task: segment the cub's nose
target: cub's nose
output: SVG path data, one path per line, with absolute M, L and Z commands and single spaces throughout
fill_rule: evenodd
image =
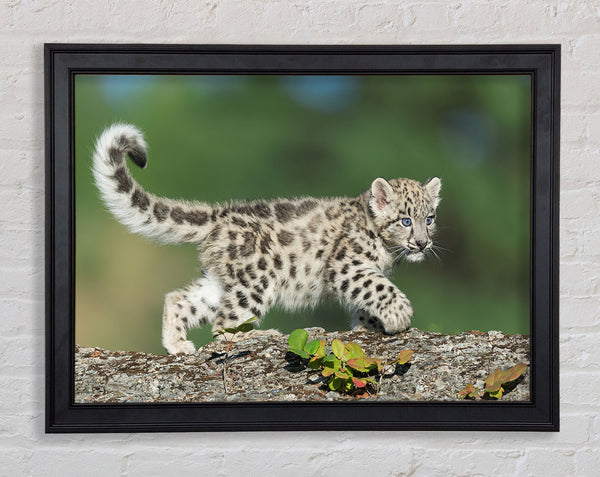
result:
M 418 247 L 422 250 L 424 250 L 426 247 L 428 243 L 428 241 L 426 240 L 422 241 L 418 240 L 416 240 L 416 243 Z

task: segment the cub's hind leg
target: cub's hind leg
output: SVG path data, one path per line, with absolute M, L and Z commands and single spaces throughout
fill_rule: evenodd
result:
M 186 339 L 186 330 L 207 323 L 214 322 L 220 307 L 223 290 L 222 285 L 208 272 L 201 278 L 185 289 L 175 291 L 166 295 L 163 318 L 162 339 L 163 345 L 169 354 L 193 354 L 196 350 L 195 345 L 190 341 Z

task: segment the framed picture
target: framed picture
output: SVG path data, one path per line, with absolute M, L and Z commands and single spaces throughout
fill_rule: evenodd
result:
M 258 46 L 49 44 L 45 45 L 46 164 L 46 432 L 222 431 L 241 430 L 558 430 L 558 232 L 560 47 L 556 45 L 422 46 Z

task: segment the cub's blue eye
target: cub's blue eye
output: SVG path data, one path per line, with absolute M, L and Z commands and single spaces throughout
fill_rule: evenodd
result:
M 426 225 L 431 225 L 433 223 L 434 219 L 434 217 L 432 216 L 430 216 L 426 218 Z
M 401 222 L 403 226 L 408 227 L 410 226 L 412 222 L 410 218 L 403 218 Z

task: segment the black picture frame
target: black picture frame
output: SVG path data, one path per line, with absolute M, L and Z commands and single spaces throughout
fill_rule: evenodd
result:
M 559 138 L 560 98 L 560 45 L 400 46 L 304 46 L 45 44 L 46 235 L 46 433 L 94 432 L 302 430 L 486 430 L 559 431 L 558 284 Z M 531 402 L 277 402 L 168 404 L 74 404 L 74 397 L 74 269 L 74 75 L 81 73 L 112 74 L 187 74 L 191 73 L 248 74 L 518 74 L 530 76 L 532 89 L 531 185 Z

